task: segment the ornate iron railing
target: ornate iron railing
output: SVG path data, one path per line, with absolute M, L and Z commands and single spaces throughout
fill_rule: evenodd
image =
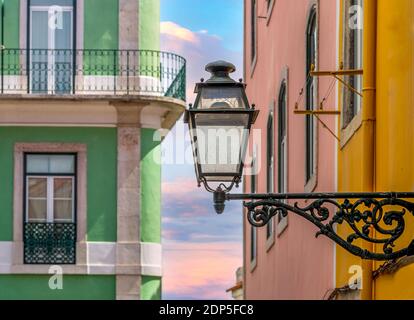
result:
M 24 264 L 76 264 L 76 223 L 33 223 L 32 222 L 24 224 Z
M 90 50 L 10 49 L 2 49 L 0 53 L 0 92 L 4 94 L 47 94 L 62 95 L 66 94 L 89 95 L 148 95 L 173 97 L 185 101 L 186 71 L 186 62 L 184 58 L 173 53 L 149 50 Z

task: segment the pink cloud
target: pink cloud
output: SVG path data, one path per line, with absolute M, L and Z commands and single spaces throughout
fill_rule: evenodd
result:
M 163 287 L 165 296 L 187 297 L 191 297 L 195 299 L 231 299 L 230 293 L 226 293 L 226 289 L 234 285 L 235 279 L 235 272 L 242 262 L 240 258 L 242 249 L 242 244 L 237 242 L 217 243 L 199 243 L 167 242 L 163 244 L 164 248 L 164 274 Z
M 209 34 L 208 30 L 194 31 L 183 27 L 173 22 L 165 21 L 161 23 L 161 40 L 162 50 L 173 52 L 182 56 L 187 59 L 187 99 L 190 103 L 194 101 L 194 94 L 193 92 L 195 83 L 199 81 L 201 77 L 208 78 L 209 76 L 204 70 L 205 65 L 216 60 L 226 60 L 232 62 L 237 67 L 237 72 L 232 75 L 236 80 L 242 76 L 242 64 L 243 56 L 241 52 L 233 51 L 226 49 L 223 44 L 223 40 L 216 35 Z
M 199 40 L 196 35 L 195 33 L 190 30 L 180 26 L 177 24 L 173 22 L 167 21 L 165 21 L 160 23 L 160 31 L 161 35 L 165 35 L 173 37 L 179 39 L 183 41 L 192 43 L 197 44 L 199 44 Z
M 185 177 L 187 178 L 182 178 L 172 181 L 163 181 L 162 184 L 162 189 L 163 195 L 167 196 L 171 196 L 175 197 L 178 196 L 182 198 L 184 194 L 191 194 L 199 189 L 197 186 L 195 177 Z M 198 193 L 195 193 L 199 196 L 203 196 L 205 194 L 202 192 Z
M 164 270 L 163 281 L 163 297 L 175 299 L 185 298 L 196 299 L 230 299 L 231 295 L 225 291 L 235 284 L 235 271 L 242 263 L 242 241 L 236 241 L 241 235 L 241 227 L 238 231 L 232 223 L 230 227 L 225 222 L 232 218 L 229 204 L 227 215 L 219 218 L 214 212 L 212 205 L 212 195 L 202 188 L 198 188 L 195 179 L 193 169 L 189 178 L 180 178 L 162 183 L 163 201 L 163 249 Z M 236 65 L 237 72 L 231 76 L 237 79 L 241 77 L 243 56 L 241 52 L 233 51 L 226 49 L 221 38 L 216 35 L 209 34 L 208 30 L 193 31 L 170 21 L 163 21 L 161 25 L 161 50 L 177 53 L 187 60 L 187 99 L 188 103 L 194 102 L 194 86 L 203 76 L 206 80 L 210 75 L 204 71 L 205 65 L 216 60 L 226 60 Z

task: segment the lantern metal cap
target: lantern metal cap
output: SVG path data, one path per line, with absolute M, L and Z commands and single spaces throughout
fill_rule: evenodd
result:
M 228 83 L 235 83 L 236 81 L 230 78 L 229 74 L 234 72 L 235 70 L 236 72 L 236 67 L 231 63 L 221 60 L 217 60 L 219 61 L 212 62 L 206 65 L 205 69 L 206 71 L 211 73 L 211 76 L 212 75 L 210 79 L 205 82 L 209 83 L 213 82 Z

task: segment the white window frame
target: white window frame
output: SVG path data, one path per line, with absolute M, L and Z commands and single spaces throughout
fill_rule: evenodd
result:
M 48 29 L 48 48 L 42 48 L 42 49 L 48 50 L 48 57 L 47 61 L 48 67 L 48 74 L 47 76 L 48 86 L 47 90 L 49 94 L 53 94 L 55 91 L 55 74 L 54 69 L 55 61 L 55 57 L 52 52 L 55 48 L 55 30 Z M 53 17 L 50 8 L 54 6 L 41 6 L 31 5 L 30 8 L 30 16 L 29 35 L 29 39 L 30 49 L 34 48 L 33 47 L 32 40 L 33 28 L 32 24 L 33 20 L 33 12 L 37 11 L 40 12 L 48 12 L 48 22 Z M 74 8 L 71 6 L 60 6 L 63 12 L 70 12 L 71 28 L 71 37 L 70 41 L 71 47 L 70 49 L 73 50 L 73 40 L 74 34 L 73 30 L 74 22 Z M 29 54 L 29 66 L 33 65 L 32 64 L 32 56 L 33 55 Z M 32 72 L 29 71 L 30 75 L 30 83 L 33 83 Z M 30 86 L 30 91 L 32 94 L 32 89 Z
M 278 104 L 277 108 L 278 110 L 279 117 L 281 116 L 280 109 L 281 108 L 280 104 L 281 100 L 282 88 L 284 89 L 284 104 L 285 108 L 284 113 L 284 127 L 285 129 L 283 139 L 280 139 L 280 134 L 278 134 L 278 147 L 280 141 L 280 148 L 278 152 L 283 155 L 283 168 L 280 169 L 280 164 L 278 160 L 278 178 L 281 170 L 283 171 L 283 185 L 281 188 L 278 180 L 278 193 L 288 193 L 288 130 L 288 90 L 287 79 L 284 79 L 281 84 L 279 89 Z M 277 219 L 277 223 L 276 230 L 277 237 L 280 237 L 288 225 L 288 216 L 284 217 L 279 214 Z M 287 203 L 287 200 L 284 199 L 280 201 Z M 280 121 L 278 121 L 278 122 L 280 126 Z M 280 129 L 277 131 L 280 132 Z
M 266 171 L 267 175 L 266 180 L 268 193 L 274 193 L 275 189 L 275 104 L 276 103 L 272 102 L 269 107 L 269 112 L 267 126 L 266 130 L 267 136 L 266 153 Z M 266 226 L 266 249 L 268 252 L 273 245 L 275 241 L 275 217 L 272 217 Z M 269 141 L 268 143 L 269 135 L 269 129 L 270 121 L 272 121 L 271 126 L 272 130 L 271 134 L 272 144 L 272 154 L 269 160 Z
M 25 184 L 26 182 L 25 205 L 26 209 L 25 216 L 25 221 L 29 223 L 32 222 L 43 222 L 45 221 L 37 221 L 33 219 L 29 220 L 29 178 L 41 178 L 47 180 L 47 186 L 46 205 L 47 213 L 45 222 L 49 223 L 74 223 L 75 221 L 75 177 L 70 175 L 52 175 L 54 176 L 46 175 L 33 175 L 27 174 Z M 56 179 L 64 179 L 71 179 L 72 185 L 72 199 L 71 197 L 72 208 L 71 221 L 63 220 L 59 219 L 55 219 L 54 214 L 54 200 L 58 200 L 61 198 L 54 198 L 54 183 Z

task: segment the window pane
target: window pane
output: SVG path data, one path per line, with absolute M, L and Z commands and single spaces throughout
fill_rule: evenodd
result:
M 50 165 L 49 170 L 50 168 L 50 173 L 74 173 L 74 156 L 72 155 L 52 155 L 54 156 L 50 156 Z
M 54 181 L 54 198 L 62 198 L 71 199 L 72 197 L 72 179 L 70 178 L 55 178 Z
M 35 155 L 31 154 L 27 156 L 27 160 L 26 169 L 28 173 L 51 173 L 70 174 L 74 174 L 75 160 L 75 155 L 41 155 L 43 154 Z
M 46 204 L 46 199 L 29 199 L 28 204 L 28 221 L 46 222 L 47 213 Z
M 73 0 L 31 0 L 31 5 L 34 6 L 51 6 L 55 5 L 60 6 L 73 6 Z
M 54 221 L 66 221 L 71 222 L 72 220 L 72 200 L 54 200 Z
M 48 156 L 46 155 L 28 155 L 27 158 L 27 172 L 32 173 L 48 173 Z
M 47 196 L 47 179 L 45 178 L 29 178 L 28 184 L 29 191 L 29 195 L 28 193 L 29 198 L 46 198 Z

